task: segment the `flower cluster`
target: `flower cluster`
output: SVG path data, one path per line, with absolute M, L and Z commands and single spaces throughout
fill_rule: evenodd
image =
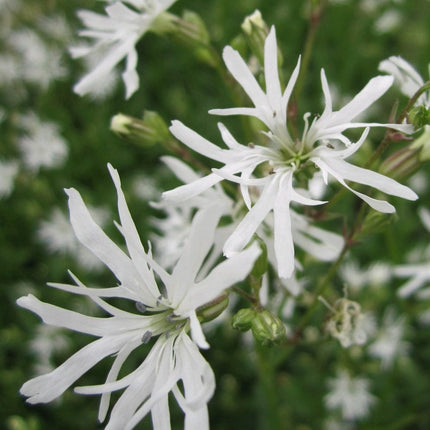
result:
M 52 251 L 70 254 L 89 269 L 106 266 L 116 279 L 113 285 L 104 288 L 88 286 L 70 271 L 73 284 L 51 283 L 50 287 L 91 300 L 102 315 L 92 316 L 44 302 L 30 294 L 17 299 L 18 305 L 37 314 L 48 325 L 88 334 L 97 338 L 79 350 L 58 367 L 51 370 L 52 340 L 33 343 L 48 372 L 33 378 L 20 387 L 29 404 L 53 402 L 103 359 L 113 358 L 104 383 L 74 387 L 78 394 L 101 396 L 98 417 L 107 430 L 132 429 L 150 413 L 154 430 L 170 429 L 169 398 L 174 398 L 185 416 L 184 427 L 188 430 L 209 429 L 208 403 L 215 390 L 215 374 L 201 351 L 210 348 L 204 324 L 218 317 L 227 308 L 229 295 L 234 290 L 251 304 L 231 317 L 233 328 L 250 332 L 263 346 L 283 343 L 288 335 L 293 344 L 303 337 L 321 340 L 319 332 L 304 333 L 304 325 L 293 326 L 292 316 L 300 294 L 309 311 L 301 319 L 306 323 L 323 292 L 319 288 L 304 296 L 308 261 L 336 261 L 320 286 L 327 287 L 337 269 L 355 291 L 364 285 L 388 281 L 390 266 L 376 266 L 364 276 L 355 266 L 339 265 L 356 236 L 328 230 L 318 223 L 325 218 L 324 205 L 333 200 L 328 186 L 331 180 L 361 199 L 361 210 L 356 217 L 362 222 L 367 214 L 392 214 L 396 208 L 378 195 L 382 193 L 412 201 L 419 197 L 412 189 L 389 176 L 348 161 L 365 145 L 371 128 L 380 127 L 395 130 L 398 141 L 416 131 L 406 115 L 391 123 L 367 122 L 358 120 L 397 80 L 403 92 L 428 110 L 429 93 L 416 94 L 426 85 L 416 71 L 400 57 L 391 57 L 380 64 L 380 70 L 389 74 L 373 77 L 353 98 L 336 111 L 324 68 L 320 73 L 324 107 L 321 113 L 304 113 L 301 132 L 295 113 L 291 114 L 302 66 L 300 57 L 283 89 L 275 27 L 268 29 L 258 11 L 247 20 L 243 28 L 249 38 L 255 30 L 259 36 L 253 41 L 262 73 L 261 81 L 239 52 L 228 45 L 221 55 L 235 85 L 249 97 L 250 106 L 210 109 L 209 114 L 220 116 L 240 116 L 249 127 L 250 141 L 241 141 L 222 123 L 217 123 L 223 145 L 214 144 L 178 120 L 172 121 L 169 134 L 163 119 L 153 112 L 151 127 L 147 117 L 139 120 L 120 114 L 113 123 L 124 137 L 134 125 L 134 139 L 145 133 L 154 145 L 161 134 L 183 159 L 167 155 L 160 159 L 183 185 L 163 192 L 160 200 L 150 204 L 167 215 L 162 219 L 151 219 L 155 232 L 144 247 L 129 209 L 117 170 L 107 165 L 116 190 L 119 221 L 114 223 L 126 246 L 119 246 L 105 233 L 75 188 L 66 189 L 71 227 L 59 209 L 39 227 L 38 237 Z M 84 10 L 77 13 L 86 28 L 78 33 L 94 43 L 71 48 L 72 57 L 86 57 L 91 70 L 74 86 L 75 93 L 101 95 L 112 80 L 116 66 L 125 59 L 124 81 L 127 100 L 139 88 L 137 44 L 147 31 L 163 32 L 173 16 L 165 12 L 176 0 L 113 0 L 105 8 L 106 15 Z M 43 167 L 58 167 L 68 155 L 68 148 L 55 125 L 38 121 L 34 115 L 20 118 L 23 134 L 18 143 L 25 164 L 35 174 Z M 345 297 L 334 301 L 324 328 L 345 348 L 359 348 L 369 342 L 373 321 L 358 302 Z M 345 422 L 365 418 L 375 401 L 367 379 L 354 377 L 342 370 L 331 380 L 325 400 L 326 408 L 339 411 Z M 367 351 L 387 368 L 410 347 L 403 339 L 405 319 L 389 311 L 383 321 L 383 326 Z M 394 276 L 412 277 L 397 293 L 407 298 L 429 280 L 429 264 L 396 266 Z M 18 168 L 15 162 L 0 161 L 0 197 L 10 195 Z M 217 167 L 187 164 L 194 152 L 218 163 Z M 121 373 L 137 350 L 144 359 L 128 374 Z M 430 214 L 424 210 L 420 216 L 430 232 Z M 112 393 L 122 391 L 115 404 L 111 406 Z M 187 23 L 200 27 L 195 16 Z M 201 45 L 201 58 L 209 53 Z M 325 191 L 315 194 L 315 184 Z M 361 132 L 353 138 L 355 128 Z

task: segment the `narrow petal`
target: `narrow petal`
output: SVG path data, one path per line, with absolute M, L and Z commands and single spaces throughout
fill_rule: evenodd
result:
M 79 378 L 96 364 L 104 358 L 119 351 L 123 346 L 131 340 L 130 334 L 120 336 L 107 336 L 94 341 L 83 348 L 73 355 L 61 365 L 51 372 L 45 375 L 39 376 L 30 380 L 23 385 L 20 390 L 21 394 L 28 397 L 27 402 L 32 404 L 50 402 L 59 396 Z
M 191 129 L 187 127 L 182 123 L 180 121 L 174 120 L 171 125 L 169 129 L 172 134 L 179 140 L 187 146 L 197 152 L 211 159 L 222 162 L 225 162 L 225 156 L 223 150 L 217 146 L 207 140 Z
M 290 203 L 289 196 L 292 189 L 292 173 L 289 175 L 284 175 L 280 182 L 279 188 L 275 202 L 273 211 L 274 215 L 274 247 L 277 264 L 278 275 L 282 278 L 290 278 L 294 270 L 294 249 L 291 225 L 290 209 L 289 207 Z
M 84 203 L 79 193 L 73 189 L 69 189 L 65 191 L 69 197 L 69 207 L 71 224 L 79 241 L 103 262 L 113 273 L 126 289 L 128 288 L 138 294 L 141 288 L 139 284 L 141 283 L 140 278 L 131 260 L 102 230 L 94 221 Z
M 224 254 L 228 257 L 232 256 L 237 252 L 244 248 L 265 218 L 268 213 L 273 209 L 274 202 L 278 188 L 278 182 L 276 178 L 268 182 L 255 205 L 251 209 L 242 220 L 233 233 L 226 242 L 223 249 Z
M 223 59 L 228 69 L 235 79 L 242 87 L 252 101 L 255 106 L 267 105 L 267 100 L 266 95 L 263 91 L 247 65 L 238 52 L 229 46 L 226 46 L 223 51 Z

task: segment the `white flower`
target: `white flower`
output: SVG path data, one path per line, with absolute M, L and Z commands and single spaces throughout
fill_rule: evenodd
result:
M 382 326 L 377 335 L 376 339 L 369 347 L 369 353 L 373 356 L 381 359 L 381 366 L 385 369 L 392 365 L 397 356 L 406 354 L 409 348 L 409 344 L 402 339 L 405 331 L 405 319 L 402 317 L 396 317 L 392 309 L 389 309 L 384 316 Z
M 4 161 L 0 160 L 0 198 L 9 196 L 13 189 L 14 185 L 14 181 L 16 176 L 18 172 L 18 163 L 15 161 Z
M 126 98 L 130 97 L 138 88 L 139 80 L 136 70 L 138 56 L 135 46 L 144 33 L 150 30 L 153 23 L 158 16 L 173 4 L 177 0 L 125 0 L 115 2 L 105 7 L 106 16 L 86 10 L 78 10 L 78 16 L 87 28 L 80 31 L 78 35 L 94 40 L 94 45 L 80 46 L 69 49 L 73 57 L 80 57 L 97 55 L 103 57 L 97 65 L 75 85 L 74 91 L 80 95 L 90 93 L 94 85 L 99 86 L 105 79 L 116 65 L 126 58 L 126 69 L 122 76 L 126 89 Z M 130 6 L 123 4 L 127 2 Z
M 424 81 L 420 74 L 416 71 L 414 67 L 400 56 L 391 56 L 386 60 L 382 61 L 379 66 L 379 70 L 387 73 L 393 76 L 399 86 L 402 93 L 410 98 L 424 85 Z M 430 107 L 430 91 L 427 91 L 419 97 L 416 103 L 418 105 L 423 105 L 428 108 Z M 430 63 L 429 65 L 429 76 L 430 74 Z
M 67 71 L 62 62 L 62 54 L 59 48 L 52 45 L 48 45 L 37 33 L 29 29 L 22 30 L 11 32 L 8 38 L 8 43 L 18 55 L 18 70 L 15 71 L 24 81 L 38 85 L 43 89 L 47 88 L 51 81 L 66 77 Z
M 343 419 L 348 420 L 355 420 L 363 418 L 367 416 L 371 406 L 375 403 L 376 399 L 369 391 L 369 380 L 362 378 L 353 378 L 345 371 L 339 371 L 336 378 L 330 379 L 328 383 L 329 387 L 329 393 L 324 397 L 326 407 L 332 410 L 340 408 Z
M 37 172 L 42 167 L 47 167 L 52 168 L 60 166 L 64 161 L 68 153 L 68 144 L 60 134 L 58 126 L 52 122 L 42 121 L 37 118 L 35 114 L 32 113 L 21 117 L 20 124 L 25 133 L 19 138 L 18 145 L 21 151 L 24 164 L 30 169 Z
M 28 403 L 46 403 L 58 397 L 80 377 L 105 357 L 116 355 L 105 384 L 75 389 L 81 394 L 102 394 L 98 420 L 103 421 L 107 415 L 111 391 L 125 389 L 113 408 L 106 429 L 111 430 L 131 429 L 151 410 L 154 429 L 169 429 L 168 395 L 171 391 L 185 414 L 185 428 L 200 430 L 208 428 L 207 404 L 215 387 L 213 372 L 198 350 L 196 344 L 202 348 L 208 348 L 197 314 L 198 308 L 217 298 L 224 290 L 245 277 L 251 269 L 260 251 L 256 245 L 219 264 L 202 280 L 195 282 L 201 266 L 212 245 L 218 216 L 215 210 L 199 212 L 195 217 L 187 245 L 170 275 L 152 259 L 151 253 L 144 250 L 125 201 L 117 171 L 108 166 L 117 191 L 120 222 L 117 226 L 125 240 L 129 256 L 117 246 L 93 220 L 79 193 L 73 189 L 68 189 L 70 217 L 77 238 L 112 271 L 120 285 L 108 288 L 88 288 L 72 275 L 77 285 L 55 284 L 50 286 L 89 297 L 110 316 L 106 318 L 88 316 L 43 302 L 31 295 L 19 298 L 17 304 L 36 313 L 48 324 L 90 334 L 99 338 L 77 352 L 52 372 L 32 379 L 22 386 L 21 393 L 28 397 Z M 156 336 L 158 337 L 148 356 L 135 371 L 117 380 L 121 368 L 130 353 Z M 119 297 L 133 301 L 141 314 L 122 310 L 101 298 Z M 193 341 L 187 335 L 190 330 Z
M 179 122 L 174 120 L 170 129 L 173 135 L 193 150 L 225 165 L 207 176 L 163 194 L 166 199 L 177 202 L 194 197 L 223 179 L 239 183 L 244 201 L 249 211 L 225 244 L 224 253 L 228 257 L 241 250 L 248 242 L 269 213 L 273 210 L 274 222 L 274 245 L 279 277 L 289 278 L 294 270 L 294 249 L 291 228 L 290 203 L 294 202 L 306 205 L 317 205 L 325 202 L 309 198 L 295 187 L 296 173 L 303 169 L 319 168 L 327 184 L 329 174 L 379 212 L 392 212 L 396 210 L 388 202 L 375 199 L 351 189 L 345 180 L 371 186 L 392 195 L 414 200 L 418 197 L 412 190 L 383 175 L 353 165 L 343 160 L 358 150 L 363 143 L 371 126 L 388 126 L 405 131 L 412 131 L 411 126 L 373 123 L 353 123 L 353 119 L 365 110 L 389 88 L 393 79 L 387 76 L 374 77 L 348 104 L 338 111 L 332 112 L 332 102 L 325 74 L 320 72 L 325 100 L 325 108 L 322 114 L 309 125 L 308 120 L 309 114 L 305 114 L 305 126 L 302 139 L 298 142 L 290 136 L 287 126 L 287 106 L 299 72 L 299 61 L 283 93 L 280 85 L 277 63 L 277 48 L 274 27 L 266 38 L 264 71 L 267 91 L 263 91 L 239 53 L 228 46 L 224 49 L 223 57 L 228 69 L 249 96 L 255 107 L 210 110 L 210 113 L 222 115 L 248 115 L 259 118 L 270 131 L 262 131 L 268 138 L 268 146 L 253 145 L 246 146 L 239 144 L 221 123 L 219 127 L 224 143 L 228 146 L 227 150 L 219 148 Z M 358 142 L 353 144 L 343 133 L 347 128 L 367 127 Z M 252 205 L 250 186 L 259 189 L 257 201 Z M 345 144 L 347 149 L 337 149 L 329 142 Z M 262 177 L 254 178 L 257 169 Z
M 394 275 L 398 277 L 406 278 L 410 277 L 410 280 L 405 283 L 398 291 L 397 294 L 404 299 L 410 296 L 423 286 L 427 286 L 430 280 L 430 262 L 427 261 L 422 263 L 403 265 L 398 266 L 394 268 Z M 430 211 L 424 208 L 420 208 L 419 213 L 422 222 L 428 231 L 430 231 Z M 430 293 L 430 288 L 427 288 L 420 292 L 424 297 Z

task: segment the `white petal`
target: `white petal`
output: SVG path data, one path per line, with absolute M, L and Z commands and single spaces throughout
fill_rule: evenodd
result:
M 292 174 L 290 175 L 284 175 L 281 180 L 274 206 L 274 247 L 277 265 L 278 276 L 282 278 L 289 278 L 292 274 L 294 270 L 294 248 L 291 227 L 290 209 L 289 207 L 290 203 L 289 196 L 292 189 L 291 181 L 292 179 Z
M 260 255 L 261 251 L 257 245 L 253 244 L 248 248 L 241 252 L 237 253 L 219 264 L 214 268 L 206 278 L 201 281 L 190 291 L 187 299 L 183 302 L 178 310 L 181 312 L 187 313 L 187 309 L 194 309 L 207 303 L 219 296 L 224 290 L 245 279 L 252 269 L 256 259 Z
M 182 123 L 180 121 L 174 120 L 171 125 L 169 129 L 173 135 L 187 146 L 197 152 L 211 159 L 222 162 L 226 162 L 224 151 L 220 148 L 207 140 L 191 129 L 187 127 Z
M 249 211 L 226 242 L 223 249 L 224 254 L 228 257 L 232 256 L 237 252 L 244 248 L 265 218 L 268 213 L 273 209 L 274 202 L 278 188 L 278 182 L 276 178 L 268 182 L 255 205 Z
M 250 98 L 256 107 L 267 105 L 267 99 L 265 94 L 256 80 L 245 61 L 242 58 L 238 52 L 229 46 L 226 46 L 223 51 L 223 58 L 226 65 L 230 72 L 236 80 L 239 83 Z
M 69 197 L 69 201 L 70 219 L 76 235 L 80 242 L 85 246 L 105 264 L 114 274 L 124 287 L 132 290 L 133 292 L 138 293 L 141 289 L 140 282 L 140 278 L 131 260 L 102 230 L 93 220 L 80 195 L 75 189 L 69 189 L 65 191 Z
M 23 395 L 28 397 L 27 402 L 32 404 L 50 402 L 59 396 L 79 378 L 96 364 L 104 358 L 119 351 L 123 346 L 131 340 L 130 334 L 120 336 L 112 336 L 100 338 L 84 347 L 72 356 L 61 365 L 51 372 L 45 375 L 39 376 L 28 381 L 22 386 L 20 391 Z

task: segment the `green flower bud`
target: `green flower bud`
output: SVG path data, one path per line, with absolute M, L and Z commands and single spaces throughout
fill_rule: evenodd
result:
M 408 116 L 411 123 L 417 128 L 421 128 L 425 126 L 430 124 L 430 109 L 422 105 L 415 107 L 411 109 Z
M 227 307 L 229 302 L 229 298 L 228 294 L 224 294 L 206 304 L 202 306 L 197 309 L 197 316 L 201 322 L 207 322 L 212 320 L 218 317 Z
M 415 149 L 409 146 L 404 148 L 403 148 L 391 155 L 385 160 L 383 162 L 380 167 L 379 172 L 384 175 L 388 176 L 396 180 L 401 180 L 410 176 L 418 170 L 420 166 L 420 149 L 417 148 Z
M 383 231 L 390 225 L 397 221 L 398 217 L 396 213 L 385 213 L 379 212 L 375 210 L 371 210 L 367 215 L 364 220 L 362 227 L 354 236 L 354 240 L 359 240 L 363 237 L 367 235 L 372 234 Z
M 420 161 L 422 162 L 430 160 L 430 126 L 428 125 L 424 126 L 424 131 L 419 138 L 414 141 L 411 145 L 411 148 L 420 150 L 419 157 Z
M 252 332 L 256 340 L 260 342 L 262 345 L 269 346 L 278 343 L 284 339 L 286 334 L 285 327 L 280 319 L 267 310 L 264 310 L 260 312 L 256 312 L 255 318 L 252 321 L 252 327 L 251 325 Z
M 241 309 L 233 316 L 232 320 L 232 324 L 233 328 L 238 330 L 241 331 L 248 331 L 252 326 L 252 321 L 255 319 L 256 315 L 256 311 L 252 309 L 246 308 L 243 309 Z
M 266 38 L 269 32 L 269 28 L 263 19 L 260 10 L 255 10 L 251 15 L 247 16 L 241 26 L 242 30 L 253 53 L 259 60 L 260 64 L 264 64 L 264 46 Z
M 146 146 L 161 142 L 165 142 L 169 140 L 170 136 L 168 128 L 166 124 L 159 114 L 153 111 L 145 111 L 142 119 L 140 119 L 122 114 L 121 113 L 114 116 L 111 120 L 110 129 L 119 136 L 130 140 L 142 145 Z

